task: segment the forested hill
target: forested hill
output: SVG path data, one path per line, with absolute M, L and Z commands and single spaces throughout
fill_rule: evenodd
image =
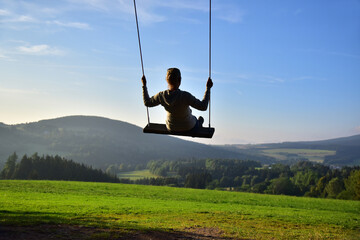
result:
M 36 152 L 40 155 L 44 154 L 57 155 L 99 168 L 105 168 L 111 164 L 129 163 L 134 164 L 139 164 L 146 163 L 150 160 L 166 159 L 167 160 L 177 160 L 183 158 L 248 158 L 246 155 L 230 151 L 213 146 L 191 142 L 168 136 L 142 133 L 142 128 L 125 122 L 98 117 L 82 116 L 72 116 L 24 124 L 14 125 L 0 124 L 0 155 L 1 167 L 8 157 L 15 151 L 19 156 L 26 154 L 31 155 Z
M 269 144 L 263 144 L 260 146 L 264 146 L 272 148 L 302 148 L 319 149 L 336 150 L 340 147 L 359 147 L 360 149 L 360 135 L 353 135 L 355 136 L 344 137 L 332 139 L 316 141 L 312 141 L 290 142 L 277 143 Z
M 360 135 L 356 135 L 352 136 L 325 140 L 317 141 L 286 142 L 280 143 L 261 144 L 248 146 L 244 145 L 232 145 L 226 146 L 226 149 L 232 150 L 237 149 L 238 152 L 245 153 L 264 154 L 264 150 L 279 149 L 290 149 L 289 154 L 290 158 L 293 158 L 294 152 L 290 150 L 296 149 L 315 150 L 325 150 L 334 151 L 336 154 L 331 154 L 324 157 L 323 163 L 327 165 L 346 166 L 356 166 L 360 165 Z

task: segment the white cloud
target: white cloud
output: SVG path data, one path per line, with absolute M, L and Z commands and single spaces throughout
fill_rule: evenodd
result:
M 112 8 L 113 4 L 111 3 L 116 3 L 116 1 L 100 0 L 68 0 L 66 1 L 72 5 L 79 5 L 86 6 L 98 11 L 107 11 Z M 120 0 L 119 0 L 120 2 L 122 1 Z
M 128 81 L 122 78 L 110 76 L 103 76 L 102 78 L 108 81 L 117 82 L 126 82 Z
M 219 13 L 218 16 L 219 19 L 232 23 L 240 23 L 242 22 L 244 17 L 244 13 L 241 11 L 233 9 L 228 9 L 227 11 Z
M 45 44 L 41 44 L 41 45 L 25 46 L 21 46 L 16 49 L 21 53 L 32 55 L 64 55 L 64 52 L 56 48 L 52 47 L 49 46 Z
M 217 3 L 213 4 L 214 8 L 213 6 L 214 17 L 230 23 L 240 23 L 242 22 L 245 15 L 245 11 L 239 8 L 239 6 L 234 4 L 230 4 L 222 1 L 220 5 L 220 1 L 218 5 Z
M 185 0 L 180 1 L 176 0 L 170 0 L 166 1 L 160 0 L 155 0 L 157 1 L 152 1 L 152 4 L 155 5 L 162 7 L 164 7 L 176 9 L 186 9 L 200 11 L 207 12 L 209 9 L 208 3 L 207 1 L 203 1 Z
M 1 88 L 0 86 L 0 93 L 7 94 L 43 94 L 39 91 L 34 89 L 30 90 L 22 89 L 6 88 Z
M 5 60 L 9 58 L 5 55 L 1 53 L 0 54 L 0 59 L 5 59 Z
M 21 23 L 32 22 L 36 22 L 38 21 L 34 18 L 30 16 L 26 15 L 17 15 L 5 10 L 0 9 L 0 16 L 4 16 L 3 17 L 0 21 L 1 22 Z M 6 17 L 8 18 L 5 18 Z
M 24 27 L 24 23 L 40 25 L 44 25 L 44 24 L 70 28 L 75 28 L 85 30 L 90 30 L 91 28 L 89 24 L 82 22 L 72 21 L 74 22 L 65 22 L 58 19 L 56 15 L 62 14 L 66 11 L 70 11 L 67 9 L 41 8 L 40 6 L 32 4 L 26 4 L 26 8 L 28 13 L 25 12 L 20 14 L 20 13 L 11 12 L 4 9 L 0 9 L 0 15 L 3 18 L 0 18 L 0 22 L 7 23 L 12 23 L 11 27 L 14 28 L 15 24 L 22 24 L 18 26 Z M 46 20 L 50 18 L 56 20 Z
M 0 60 L 13 61 L 15 61 L 15 59 L 11 58 L 6 51 L 5 51 L 1 49 L 0 50 Z
M 63 22 L 56 20 L 52 21 L 47 21 L 46 23 L 48 24 L 52 24 L 64 27 L 76 28 L 85 30 L 89 30 L 92 28 L 88 25 L 90 24 L 78 22 Z
M 0 16 L 9 16 L 11 14 L 8 10 L 2 9 L 0 9 Z
M 14 19 L 13 20 L 13 21 L 18 22 L 37 22 L 37 20 L 30 16 L 23 15 L 18 17 Z
M 286 81 L 282 78 L 271 76 L 265 76 L 262 78 L 266 79 L 265 82 L 272 83 L 282 83 Z

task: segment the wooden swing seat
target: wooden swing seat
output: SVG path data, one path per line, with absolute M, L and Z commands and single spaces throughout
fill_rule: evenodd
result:
M 195 131 L 192 130 L 188 131 L 176 132 L 170 131 L 167 129 L 165 124 L 152 123 L 148 123 L 143 130 L 144 133 L 160 134 L 169 135 L 188 136 L 192 137 L 207 138 L 212 138 L 215 130 L 216 129 L 209 127 L 210 128 L 202 127 Z

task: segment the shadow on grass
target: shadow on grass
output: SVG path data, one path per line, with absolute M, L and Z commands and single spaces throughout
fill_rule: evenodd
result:
M 0 211 L 0 240 L 15 239 L 61 239 L 111 239 L 133 239 L 146 240 L 150 239 L 159 240 L 194 239 L 204 240 L 213 239 L 230 239 L 222 237 L 223 233 L 221 230 L 214 228 L 188 228 L 183 231 L 175 231 L 170 229 L 152 228 L 136 225 L 136 223 L 119 223 L 112 225 L 107 221 L 100 217 L 76 216 L 72 214 L 64 214 L 44 212 L 24 211 Z

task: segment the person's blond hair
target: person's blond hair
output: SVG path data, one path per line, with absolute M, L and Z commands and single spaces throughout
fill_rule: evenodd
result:
M 181 74 L 179 69 L 177 68 L 170 68 L 167 70 L 167 74 L 166 79 L 169 85 L 174 86 L 180 85 L 181 81 Z

